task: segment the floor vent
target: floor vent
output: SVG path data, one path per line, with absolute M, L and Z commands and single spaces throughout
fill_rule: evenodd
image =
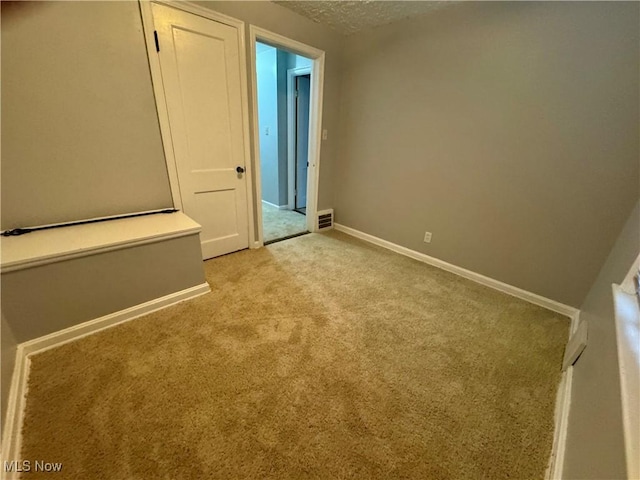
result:
M 333 209 L 318 211 L 317 215 L 318 221 L 318 230 L 321 231 L 333 228 Z

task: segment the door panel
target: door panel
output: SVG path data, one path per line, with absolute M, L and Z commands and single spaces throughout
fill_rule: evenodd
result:
M 181 196 L 184 212 L 202 225 L 201 240 L 204 259 L 209 258 L 248 247 L 248 227 L 247 188 L 245 175 L 236 173 L 236 166 L 245 166 L 238 35 L 236 28 L 165 6 L 153 4 L 152 9 L 160 46 L 159 56 Z
M 296 89 L 297 93 L 296 104 L 296 188 L 295 209 L 306 208 L 307 186 L 308 156 L 309 109 L 310 89 L 310 75 L 296 76 Z

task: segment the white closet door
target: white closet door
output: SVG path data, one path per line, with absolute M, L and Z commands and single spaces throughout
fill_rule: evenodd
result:
M 247 181 L 244 173 L 245 162 L 238 35 L 236 28 L 167 6 L 152 4 L 153 18 L 158 37 L 160 63 L 164 87 L 183 211 L 202 226 L 201 238 L 203 258 L 210 258 L 248 247 L 248 228 Z

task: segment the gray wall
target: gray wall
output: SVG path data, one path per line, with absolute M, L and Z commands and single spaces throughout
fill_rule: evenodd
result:
M 640 202 L 634 209 L 602 267 L 581 308 L 580 319 L 588 321 L 588 345 L 574 367 L 573 374 L 571 405 L 563 478 L 567 480 L 580 479 L 626 478 L 621 402 L 614 313 L 611 283 L 620 284 L 631 267 L 640 250 Z
M 579 307 L 638 196 L 639 120 L 639 4 L 618 2 L 466 2 L 420 17 L 347 37 L 343 61 L 341 150 L 333 173 L 337 222 L 572 306 Z M 433 232 L 432 244 L 422 243 L 425 230 Z
M 16 341 L 22 343 L 69 327 L 204 283 L 204 276 L 199 237 L 197 234 L 143 245 L 2 274 L 1 281 L 2 314 L 10 326 Z
M 323 125 L 328 131 L 328 139 L 322 142 L 321 152 L 318 209 L 333 208 L 334 199 L 333 186 L 335 182 L 334 175 L 334 165 L 337 154 L 337 139 L 339 135 L 340 82 L 343 36 L 328 28 L 313 22 L 279 5 L 265 1 L 196 1 L 195 3 L 210 9 L 227 15 L 322 50 L 326 52 L 324 95 Z M 249 31 L 246 27 L 247 45 Z
M 145 47 L 139 10 L 137 2 L 2 2 L 2 229 L 30 226 L 170 207 L 172 203 Z

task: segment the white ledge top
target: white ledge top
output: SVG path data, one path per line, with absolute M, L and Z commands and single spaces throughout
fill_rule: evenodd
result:
M 94 254 L 196 234 L 201 231 L 201 226 L 181 212 L 174 212 L 111 220 L 94 223 L 56 228 L 32 232 L 18 236 L 1 237 L 1 269 L 3 273 Z

